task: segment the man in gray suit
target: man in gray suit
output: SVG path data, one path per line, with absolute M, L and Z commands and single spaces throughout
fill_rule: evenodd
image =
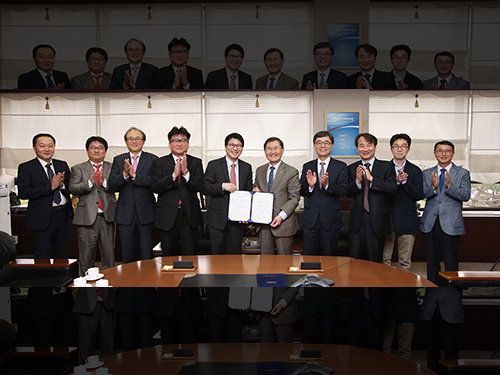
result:
M 71 89 L 109 89 L 112 75 L 110 73 L 104 72 L 108 58 L 108 54 L 104 49 L 97 47 L 92 47 L 86 51 L 86 59 L 89 71 L 85 73 L 76 76 L 71 79 Z
M 463 79 L 456 77 L 452 72 L 454 65 L 454 55 L 449 52 L 440 52 L 435 55 L 434 60 L 434 65 L 438 75 L 431 79 L 427 80 L 423 82 L 423 89 L 470 89 L 470 83 Z
M 73 308 L 73 312 L 77 314 L 77 320 L 79 347 L 79 360 L 80 364 L 84 364 L 86 359 L 95 353 L 98 334 L 100 336 L 101 348 L 101 358 L 114 355 L 115 347 L 114 341 L 115 329 L 115 314 L 116 288 L 78 288 Z
M 293 237 L 298 228 L 298 224 L 295 209 L 298 205 L 300 197 L 300 188 L 299 173 L 297 169 L 285 163 L 281 160 L 284 153 L 284 145 L 281 139 L 275 137 L 271 137 L 266 140 L 264 144 L 264 151 L 269 163 L 261 166 L 257 169 L 255 182 L 253 191 L 268 193 L 274 193 L 273 210 L 272 214 L 273 220 L 269 225 L 259 225 L 257 229 L 261 246 L 261 254 L 276 254 L 276 248 L 279 255 L 292 255 Z
M 103 137 L 93 136 L 86 140 L 86 148 L 89 160 L 72 167 L 72 172 L 69 187 L 71 194 L 80 196 L 73 220 L 73 224 L 77 225 L 77 231 L 79 254 L 80 274 L 84 275 L 87 269 L 95 265 L 96 251 L 100 250 L 102 264 L 101 269 L 106 269 L 114 266 L 115 262 L 114 252 L 115 238 L 115 221 L 116 200 L 115 193 L 109 190 L 108 183 L 112 165 L 104 160 L 108 146 L 107 142 Z
M 461 235 L 466 234 L 462 214 L 462 204 L 470 199 L 471 190 L 470 171 L 457 166 L 451 162 L 455 151 L 453 143 L 446 141 L 440 141 L 434 145 L 434 155 L 438 162 L 438 166 L 423 171 L 424 185 L 424 196 L 427 200 L 421 222 L 420 228 L 424 235 L 424 243 L 427 254 L 427 279 L 436 283 L 440 269 L 440 252 L 443 256 L 446 271 L 458 271 L 458 247 Z
M 269 74 L 261 77 L 257 79 L 255 88 L 260 90 L 267 89 L 298 89 L 299 85 L 298 81 L 282 72 L 282 68 L 285 62 L 283 52 L 276 48 L 271 48 L 266 51 L 264 57 L 265 66 L 269 73 Z

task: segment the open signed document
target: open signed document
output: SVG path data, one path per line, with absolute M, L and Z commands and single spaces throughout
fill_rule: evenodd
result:
M 228 220 L 235 221 L 253 222 L 263 224 L 270 224 L 273 219 L 272 215 L 273 207 L 274 194 L 269 193 L 242 191 L 236 191 L 230 194 L 228 216 Z

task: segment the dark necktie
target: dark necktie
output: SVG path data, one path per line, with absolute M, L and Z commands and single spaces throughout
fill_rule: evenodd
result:
M 371 74 L 370 76 L 370 74 L 366 74 L 363 76 L 367 79 L 366 80 L 370 81 Z
M 320 162 L 320 164 L 321 166 L 319 175 L 320 179 L 325 175 L 325 162 Z M 323 186 L 320 180 L 320 188 L 323 189 Z
M 441 171 L 441 174 L 439 178 L 439 191 L 441 192 L 443 188 L 445 180 L 446 174 L 446 170 L 447 169 L 443 168 L 439 171 Z
M 60 191 L 57 189 L 54 190 L 53 191 L 53 200 L 56 204 L 60 204 L 61 200 L 61 199 Z M 54 177 L 54 173 L 51 167 L 52 165 L 52 163 L 47 163 L 46 165 L 49 182 L 50 180 L 51 182 Z
M 52 80 L 52 74 L 47 74 L 45 77 L 47 81 L 47 85 L 48 89 L 53 89 L 54 87 L 55 86 L 53 81 Z
M 272 77 L 270 79 L 269 89 L 274 89 L 274 83 L 275 79 L 276 78 Z
M 441 84 L 439 88 L 440 89 L 445 89 L 446 87 L 446 81 L 447 80 L 443 79 L 439 81 L 441 82 Z
M 366 174 L 365 172 L 364 191 L 364 200 L 363 205 L 364 209 L 368 212 L 370 212 L 368 198 L 369 186 L 369 182 L 366 178 Z M 369 170 L 370 164 L 371 163 L 366 163 L 365 166 L 365 168 Z
M 271 165 L 270 170 L 268 182 L 268 192 L 271 192 L 272 184 L 273 186 L 274 176 L 274 171 L 275 167 Z
M 182 81 L 182 79 L 177 88 L 177 89 L 181 89 L 183 88 Z M 182 76 L 182 69 L 179 69 L 178 72 L 178 74 Z
M 325 85 L 325 73 L 320 73 L 321 78 L 319 87 L 320 89 L 324 87 Z
M 100 186 L 101 186 L 101 183 L 99 175 L 99 171 L 100 171 L 101 164 L 93 164 L 93 165 L 96 170 L 96 175 L 97 185 Z M 103 211 L 102 201 L 100 197 L 99 196 L 99 201 L 98 206 L 101 211 Z

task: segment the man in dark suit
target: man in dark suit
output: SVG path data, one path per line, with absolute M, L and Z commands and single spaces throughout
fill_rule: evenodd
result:
M 242 342 L 242 330 L 243 320 L 242 313 L 240 310 L 228 308 L 230 288 L 228 287 L 212 287 L 206 288 L 207 300 L 207 313 L 209 321 L 211 340 L 213 343 L 226 342 Z
M 170 65 L 157 70 L 153 74 L 151 79 L 150 86 L 153 89 L 203 89 L 203 79 L 201 70 L 187 65 L 189 58 L 190 45 L 185 38 L 181 38 L 179 39 L 174 37 L 168 45 L 169 56 L 171 63 Z
M 338 343 L 337 338 L 337 334 L 342 313 L 341 304 L 341 292 L 336 288 L 304 288 L 303 319 L 303 343 L 316 343 L 333 344 Z
M 52 69 L 54 65 L 56 53 L 54 48 L 49 45 L 38 45 L 33 48 L 32 54 L 36 69 L 18 76 L 18 89 L 39 89 L 43 90 L 50 89 L 70 89 L 71 87 L 68 75 L 64 72 L 58 71 Z
M 422 81 L 417 77 L 410 73 L 406 70 L 408 63 L 409 65 L 411 54 L 411 50 L 409 46 L 405 45 L 396 45 L 391 48 L 390 53 L 391 62 L 393 66 L 392 72 L 394 76 L 395 84 L 397 89 L 404 89 L 415 90 L 422 89 Z
M 140 236 L 141 259 L 150 259 L 152 255 L 152 234 L 155 211 L 155 200 L 151 185 L 151 177 L 150 173 L 152 165 L 157 156 L 142 150 L 147 136 L 144 132 L 133 127 L 126 132 L 124 137 L 129 152 L 119 155 L 114 158 L 109 181 L 110 190 L 119 191 L 119 198 L 116 210 L 115 220 L 119 228 L 124 263 L 132 262 L 137 260 L 135 253 L 135 229 L 138 229 Z
M 146 45 L 137 39 L 132 38 L 125 44 L 124 49 L 129 62 L 114 68 L 110 88 L 113 89 L 149 89 L 152 75 L 158 68 L 154 65 L 143 62 L 143 58 L 146 51 Z
M 205 89 L 253 89 L 252 77 L 248 74 L 239 70 L 240 67 L 244 58 L 244 50 L 239 44 L 232 44 L 225 48 L 225 55 L 226 67 L 210 72 L 207 77 L 205 84 Z
M 160 322 L 162 341 L 164 345 L 168 344 L 185 343 L 193 343 L 197 342 L 197 330 L 198 316 L 202 311 L 202 303 L 199 288 L 158 288 L 156 291 L 155 314 L 160 318 Z
M 78 288 L 73 308 L 73 312 L 77 314 L 78 337 L 79 343 L 79 354 L 80 364 L 84 364 L 86 359 L 90 356 L 95 354 L 98 335 L 100 337 L 101 349 L 101 358 L 114 355 L 115 347 L 115 326 L 116 322 L 115 315 L 116 288 Z
M 104 49 L 97 47 L 92 47 L 86 51 L 86 59 L 89 71 L 85 73 L 76 76 L 71 79 L 71 89 L 109 89 L 110 87 L 112 75 L 104 71 L 108 60 L 108 54 Z
M 298 89 L 299 87 L 298 81 L 282 72 L 282 68 L 284 64 L 284 57 L 283 52 L 276 48 L 270 48 L 265 52 L 264 59 L 265 66 L 269 73 L 268 74 L 257 79 L 255 88 L 260 90 L 267 89 Z
M 314 58 L 318 69 L 304 75 L 302 80 L 301 89 L 347 89 L 347 78 L 346 74 L 335 70 L 330 67 L 334 54 L 334 49 L 332 45 L 326 42 L 321 42 L 314 45 L 313 52 Z
M 159 230 L 163 255 L 173 255 L 177 253 L 176 249 L 181 246 L 183 255 L 195 255 L 197 239 L 197 229 L 202 223 L 202 218 L 198 194 L 202 189 L 204 180 L 201 159 L 186 154 L 189 146 L 190 133 L 183 127 L 173 127 L 168 134 L 169 144 L 172 153 L 154 161 L 151 170 L 151 187 L 154 193 L 158 193 L 158 198 L 155 221 L 155 225 Z
M 396 89 L 394 77 L 392 73 L 379 71 L 375 69 L 376 59 L 378 51 L 375 47 L 369 44 L 362 44 L 355 48 L 355 56 L 357 59 L 358 64 L 361 69 L 362 70 L 351 75 L 347 78 L 349 89 Z
M 56 141 L 52 135 L 41 133 L 33 137 L 33 149 L 38 157 L 27 162 L 20 164 L 18 171 L 18 178 L 19 198 L 29 200 L 27 212 L 28 220 L 28 226 L 33 234 L 35 245 L 34 255 L 36 259 L 50 259 L 49 252 L 52 244 L 54 249 L 54 259 L 67 259 L 68 215 L 72 213 L 71 199 L 69 191 L 70 171 L 66 162 L 53 159 Z
M 423 89 L 470 89 L 470 83 L 463 79 L 455 76 L 452 72 L 454 65 L 454 55 L 449 52 L 443 51 L 444 52 L 437 53 L 434 58 L 434 65 L 438 74 L 436 77 L 427 80 L 423 82 Z
M 393 164 L 387 161 L 381 161 L 375 158 L 376 146 L 378 141 L 376 137 L 369 133 L 360 133 L 355 139 L 355 144 L 361 160 L 351 164 L 348 168 L 348 178 L 349 182 L 347 196 L 353 198 L 350 210 L 349 230 L 350 238 L 350 254 L 353 258 L 381 262 L 386 235 L 392 232 L 391 214 L 392 208 L 392 195 L 397 192 L 396 176 Z
M 204 179 L 203 195 L 210 196 L 210 203 L 208 207 L 208 222 L 212 254 L 223 254 L 227 246 L 227 254 L 241 254 L 242 250 L 242 243 L 243 231 L 242 226 L 239 222 L 228 221 L 229 195 L 237 190 L 241 190 L 252 191 L 252 170 L 251 165 L 239 159 L 244 146 L 244 141 L 242 136 L 237 133 L 232 133 L 225 137 L 226 156 L 219 159 L 213 160 L 208 163 Z
M 320 242 L 323 255 L 336 255 L 336 248 L 340 231 L 342 227 L 341 212 L 341 204 L 339 198 L 346 195 L 348 182 L 347 173 L 347 167 L 345 163 L 330 157 L 334 142 L 334 138 L 332 134 L 326 131 L 318 131 L 313 138 L 313 142 L 318 158 L 304 164 L 300 181 L 301 186 L 300 195 L 305 196 L 305 202 L 302 222 L 303 232 L 303 255 L 319 255 Z
M 114 250 L 115 242 L 115 225 L 116 197 L 114 192 L 110 190 L 108 185 L 112 164 L 104 160 L 108 146 L 107 142 L 103 137 L 93 136 L 86 140 L 86 148 L 89 160 L 72 167 L 69 189 L 71 193 L 79 198 L 73 222 L 77 227 L 77 231 L 79 254 L 80 275 L 84 275 L 88 268 L 94 267 L 97 249 L 99 249 L 102 263 L 101 269 L 106 269 L 114 266 L 115 262 Z

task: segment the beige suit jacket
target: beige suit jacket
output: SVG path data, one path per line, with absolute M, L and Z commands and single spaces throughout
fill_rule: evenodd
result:
M 274 193 L 273 214 L 273 219 L 283 210 L 287 215 L 287 219 L 282 222 L 277 228 L 270 228 L 272 233 L 276 237 L 286 237 L 293 236 L 298 229 L 298 224 L 295 210 L 299 203 L 300 195 L 300 188 L 299 173 L 297 169 L 281 161 L 279 168 L 275 173 L 274 181 L 270 192 Z M 256 172 L 256 177 L 254 187 L 258 187 L 261 192 L 268 193 L 267 174 L 268 163 L 259 167 Z
M 93 78 L 91 72 L 87 72 L 76 76 L 71 79 L 71 89 L 91 89 L 93 82 Z M 105 72 L 103 74 L 103 89 L 109 89 L 111 82 L 112 74 Z
M 275 89 L 285 90 L 286 89 L 299 89 L 299 84 L 297 80 L 281 72 L 278 80 L 275 85 Z M 266 74 L 266 75 L 261 77 L 257 79 L 255 89 L 263 90 L 267 89 L 267 81 L 270 74 Z
M 79 199 L 72 224 L 88 226 L 93 225 L 97 217 L 98 206 L 99 198 L 101 198 L 103 209 L 104 217 L 107 222 L 112 222 L 115 220 L 116 200 L 115 193 L 108 190 L 102 187 L 97 187 L 95 183 L 90 189 L 88 182 L 90 178 L 93 168 L 89 161 L 72 166 L 69 190 L 74 195 L 78 195 Z M 109 177 L 111 170 L 112 164 L 105 161 L 103 163 L 103 173 L 108 185 L 109 183 Z

